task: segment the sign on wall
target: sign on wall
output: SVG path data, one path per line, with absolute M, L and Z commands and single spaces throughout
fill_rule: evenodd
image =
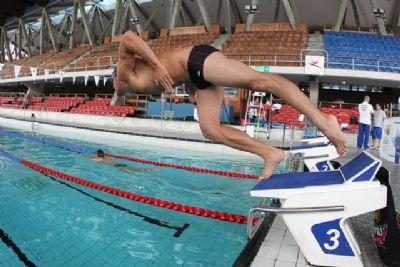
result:
M 322 56 L 316 56 L 306 55 L 305 60 L 305 74 L 314 75 L 323 75 L 324 73 L 324 68 L 325 58 Z
M 393 117 L 395 118 L 386 119 L 384 123 L 383 132 L 382 138 L 380 146 L 380 156 L 385 159 L 396 164 L 400 164 L 400 117 Z
M 271 72 L 269 70 L 269 66 L 252 66 L 250 67 L 257 71 L 267 73 Z

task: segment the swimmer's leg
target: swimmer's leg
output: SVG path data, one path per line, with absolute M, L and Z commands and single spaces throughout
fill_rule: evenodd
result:
M 267 178 L 272 175 L 276 167 L 285 157 L 285 153 L 281 150 L 258 141 L 252 138 L 243 132 L 228 126 L 220 124 L 220 112 L 223 96 L 223 87 L 213 87 L 211 88 L 197 91 L 197 98 L 199 118 L 200 127 L 205 137 L 214 141 L 223 143 L 228 146 L 255 154 L 263 158 L 264 162 L 264 171 L 260 178 Z
M 206 80 L 213 84 L 224 86 L 229 86 L 265 92 L 269 92 L 279 97 L 295 108 L 311 120 L 329 139 L 335 146 L 339 154 L 345 154 L 347 151 L 346 142 L 343 134 L 340 130 L 337 121 L 335 117 L 324 114 L 313 104 L 307 96 L 302 93 L 296 85 L 280 75 L 268 73 L 261 73 L 254 70 L 239 61 L 228 59 L 221 53 L 215 52 L 206 59 L 204 66 L 204 76 Z

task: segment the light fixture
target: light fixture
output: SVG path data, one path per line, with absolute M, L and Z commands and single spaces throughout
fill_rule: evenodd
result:
M 259 5 L 245 5 L 245 10 L 247 13 L 254 14 L 254 13 L 259 11 L 258 6 Z
M 131 17 L 129 20 L 132 25 L 135 25 L 140 23 L 140 19 L 137 17 Z
M 342 84 L 346 84 L 346 81 L 342 81 Z
M 385 10 L 381 8 L 373 8 L 373 13 L 375 17 L 384 17 L 385 13 Z

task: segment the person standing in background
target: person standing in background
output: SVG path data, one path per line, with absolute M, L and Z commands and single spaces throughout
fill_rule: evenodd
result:
M 374 126 L 372 130 L 373 148 L 375 149 L 379 149 L 380 141 L 382 138 L 382 130 L 384 121 L 386 118 L 387 117 L 385 111 L 381 109 L 381 108 L 380 104 L 376 104 L 375 107 L 375 109 L 373 113 L 374 122 Z
M 358 105 L 359 115 L 360 113 L 359 124 L 359 128 L 357 140 L 357 146 L 360 150 L 363 146 L 364 148 L 365 149 L 369 149 L 369 141 L 371 126 L 371 116 L 373 113 L 373 108 L 371 104 L 369 104 L 370 98 L 369 96 L 365 96 L 364 101 L 360 104 Z

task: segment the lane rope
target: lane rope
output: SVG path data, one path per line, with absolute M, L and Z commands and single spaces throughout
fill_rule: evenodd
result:
M 121 155 L 109 153 L 105 153 L 105 156 L 112 157 L 110 158 L 120 159 L 137 163 L 152 165 L 160 167 L 164 167 L 171 168 L 193 172 L 205 174 L 210 174 L 229 177 L 237 178 L 252 179 L 258 179 L 260 175 L 245 173 L 233 172 L 229 171 L 217 170 L 188 166 L 178 164 L 147 160 L 145 159 L 128 156 Z M 50 140 L 44 140 L 39 138 L 27 136 L 20 134 L 8 131 L 0 130 L 0 134 L 12 137 L 21 138 L 31 142 L 40 143 L 79 153 L 84 154 L 91 155 L 96 154 L 96 150 L 85 148 L 80 147 L 75 145 L 65 144 L 57 142 Z
M 87 187 L 113 195 L 154 206 L 194 215 L 208 218 L 223 221 L 241 224 L 247 224 L 247 217 L 243 215 L 224 212 L 201 208 L 201 207 L 185 205 L 177 203 L 142 195 L 137 194 L 112 187 L 93 182 L 74 176 L 55 170 L 37 164 L 17 157 L 0 149 L 0 155 L 1 155 L 13 161 L 17 162 L 38 172 L 72 182 Z

